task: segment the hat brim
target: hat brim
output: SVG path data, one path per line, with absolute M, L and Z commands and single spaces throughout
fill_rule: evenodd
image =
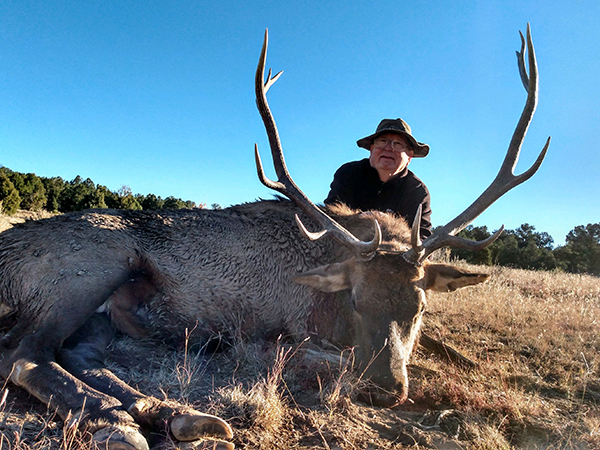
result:
M 357 141 L 357 145 L 362 148 L 369 150 L 375 139 L 379 136 L 383 134 L 390 133 L 399 134 L 405 136 L 412 144 L 414 153 L 414 157 L 426 157 L 428 154 L 430 149 L 428 145 L 417 141 L 414 138 L 411 134 L 398 130 L 394 129 L 392 130 L 382 130 L 369 136 L 363 138 Z

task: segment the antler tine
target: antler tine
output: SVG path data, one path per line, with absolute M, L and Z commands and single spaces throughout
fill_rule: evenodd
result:
M 519 33 L 521 40 L 521 51 L 516 51 L 519 73 L 524 86 L 525 90 L 528 91 L 529 85 L 529 77 L 527 73 L 524 56 L 526 52 L 526 44 L 525 39 L 522 32 L 520 30 Z
M 421 256 L 423 252 L 422 243 L 420 236 L 420 226 L 422 215 L 422 205 L 419 205 L 412 225 L 411 232 L 411 243 L 412 249 L 416 256 Z
M 305 194 L 300 190 L 292 179 L 287 169 L 277 128 L 266 97 L 266 93 L 283 72 L 280 72 L 272 77 L 270 68 L 265 83 L 264 76 L 268 43 L 268 30 L 266 30 L 255 78 L 256 101 L 259 112 L 265 126 L 269 141 L 275 170 L 278 178 L 277 182 L 271 180 L 266 177 L 256 143 L 255 146 L 255 157 L 259 179 L 266 186 L 281 193 L 292 200 L 323 227 L 323 231 L 316 233 L 312 233 L 308 231 L 296 215 L 296 220 L 303 234 L 313 240 L 318 239 L 327 234 L 331 234 L 334 238 L 347 247 L 358 257 L 367 257 L 376 251 L 381 243 L 381 232 L 378 222 L 374 220 L 375 236 L 370 242 L 361 241 L 331 218 L 307 198 Z
M 257 144 L 255 144 L 255 160 L 257 168 L 258 176 L 262 184 L 271 189 L 279 191 L 284 190 L 285 186 L 281 183 L 270 180 L 266 175 L 264 171 L 263 167 L 259 153 Z
M 518 159 L 523 141 L 534 114 L 538 100 L 538 72 L 537 63 L 530 30 L 530 26 L 528 23 L 527 28 L 527 49 L 529 53 L 529 68 L 528 85 L 526 89 L 528 94 L 524 109 L 512 137 L 506 156 L 497 177 L 506 180 L 510 179 L 514 176 L 514 172 Z M 511 188 L 524 181 L 518 180 Z M 524 60 L 524 54 L 522 54 L 518 60 Z M 540 154 L 545 154 L 546 146 Z
M 437 248 L 449 247 L 460 248 L 472 250 L 480 250 L 486 247 L 494 242 L 501 235 L 504 230 L 504 224 L 494 234 L 487 238 L 483 240 L 479 241 L 474 241 L 456 236 L 448 234 L 444 235 L 437 243 L 442 244 Z M 429 249 L 426 249 L 428 255 L 430 254 Z
M 526 171 L 519 175 L 515 176 L 514 171 L 527 130 L 531 122 L 538 101 L 538 78 L 537 63 L 529 23 L 527 29 L 527 50 L 529 54 L 529 75 L 526 70 L 524 59 L 525 51 L 522 34 L 522 47 L 521 52 L 517 52 L 519 69 L 522 81 L 526 82 L 527 98 L 525 106 L 514 132 L 504 160 L 496 177 L 489 186 L 465 211 L 425 240 L 418 250 L 412 249 L 405 253 L 404 257 L 411 262 L 419 264 L 435 250 L 448 246 L 467 248 L 483 248 L 493 242 L 501 234 L 502 228 L 491 237 L 483 241 L 467 244 L 468 241 L 454 236 L 468 225 L 499 198 L 512 188 L 522 183 L 534 175 L 540 166 L 547 152 L 550 142 L 549 138 L 533 165 Z

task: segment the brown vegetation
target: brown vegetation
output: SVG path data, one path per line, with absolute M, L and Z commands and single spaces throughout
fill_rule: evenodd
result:
M 26 222 L 24 221 L 29 220 L 36 220 L 50 217 L 55 214 L 53 214 L 44 210 L 34 211 L 18 210 L 16 214 L 10 216 L 0 213 L 0 233 L 18 223 Z
M 240 340 L 232 347 L 208 356 L 195 349 L 170 350 L 123 336 L 112 343 L 109 366 L 122 379 L 148 393 L 193 404 L 227 419 L 235 429 L 235 442 L 238 448 L 259 449 L 287 448 L 308 449 L 392 449 L 415 445 L 420 448 L 471 449 L 524 448 L 529 449 L 600 448 L 600 338 L 597 331 L 600 320 L 600 279 L 588 276 L 494 268 L 489 283 L 453 293 L 431 295 L 424 323 L 425 331 L 461 352 L 479 365 L 475 370 L 462 369 L 418 348 L 410 367 L 410 401 L 395 409 L 369 408 L 356 399 L 358 388 L 363 382 L 352 369 L 352 351 L 315 349 L 310 341 L 292 345 L 284 342 L 249 342 Z M 54 414 L 18 388 L 3 386 L 0 392 L 0 448 L 15 450 L 88 448 L 88 442 L 74 430 L 68 430 Z M 168 438 L 155 441 L 155 448 L 174 449 Z

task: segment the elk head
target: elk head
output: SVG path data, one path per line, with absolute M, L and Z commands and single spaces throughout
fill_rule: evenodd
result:
M 308 199 L 293 181 L 286 167 L 276 125 L 266 99 L 266 92 L 282 73 L 272 76 L 270 69 L 265 82 L 264 75 L 268 37 L 266 32 L 255 80 L 257 106 L 266 128 L 278 181 L 269 180 L 265 175 L 256 144 L 255 156 L 259 178 L 264 185 L 281 193 L 292 200 L 323 228 L 320 232 L 309 232 L 296 215 L 296 221 L 302 233 L 310 240 L 317 240 L 328 234 L 350 251 L 353 256 L 345 261 L 316 268 L 296 276 L 293 281 L 327 292 L 349 290 L 353 309 L 355 354 L 358 364 L 365 377 L 371 380 L 376 386 L 364 393 L 372 402 L 384 406 L 392 406 L 405 400 L 408 392 L 407 363 L 417 337 L 426 303 L 425 291 L 451 292 L 459 288 L 480 283 L 488 278 L 488 274 L 472 273 L 447 265 L 431 263 L 427 258 L 433 251 L 448 246 L 475 249 L 484 248 L 498 238 L 503 228 L 484 241 L 471 241 L 457 237 L 457 233 L 464 228 L 507 191 L 530 178 L 539 168 L 549 146 L 549 138 L 533 166 L 517 177 L 513 173 L 527 129 L 532 119 L 537 102 L 538 81 L 536 60 L 529 25 L 527 29 L 527 50 L 529 54 L 529 75 L 525 65 L 525 39 L 521 33 L 522 46 L 517 55 L 522 80 L 528 94 L 525 107 L 516 128 L 500 171 L 489 187 L 462 213 L 422 242 L 419 238 L 420 210 L 412 225 L 409 248 L 401 252 L 381 249 L 382 231 L 377 219 L 372 221 L 374 236 L 370 241 L 361 241 Z

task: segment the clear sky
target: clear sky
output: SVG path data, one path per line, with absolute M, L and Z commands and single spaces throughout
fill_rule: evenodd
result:
M 600 4 L 597 0 L 563 1 L 326 1 L 58 1 L 0 0 L 0 164 L 16 171 L 70 180 L 79 175 L 115 190 L 126 184 L 136 193 L 179 197 L 199 203 L 228 205 L 271 197 L 271 192 L 257 181 L 252 150 L 256 141 L 266 164 L 269 155 L 266 135 L 255 106 L 253 80 L 265 28 L 269 28 L 270 44 L 267 65 L 285 73 L 269 92 L 269 101 L 278 125 L 290 173 L 310 198 L 319 203 L 326 197 L 333 174 L 343 162 L 364 158 L 368 153 L 355 145 L 356 140 L 372 133 L 382 118 L 405 118 L 417 139 L 431 146 L 429 157 L 412 161 L 410 168 L 428 185 L 431 193 L 434 225 L 444 225 L 471 203 L 496 175 L 527 96 L 518 75 L 515 53 L 520 47 L 519 33 L 530 22 L 540 70 L 540 101 L 516 171 L 526 171 L 550 135 L 553 140 L 546 160 L 534 178 L 505 195 L 474 223 L 496 229 L 503 223 L 511 230 L 526 222 L 551 234 L 559 245 L 574 226 L 600 222 L 599 180 Z

